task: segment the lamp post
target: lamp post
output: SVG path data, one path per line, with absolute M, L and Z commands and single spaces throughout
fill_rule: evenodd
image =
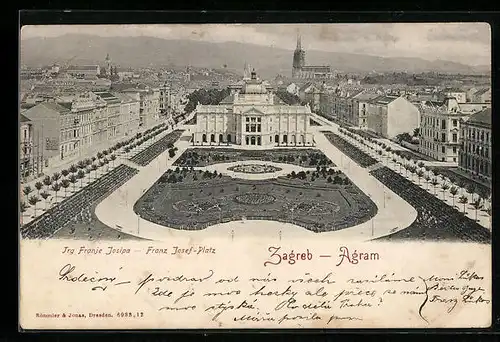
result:
M 374 219 L 372 216 L 371 223 L 371 235 L 373 238 L 374 234 Z

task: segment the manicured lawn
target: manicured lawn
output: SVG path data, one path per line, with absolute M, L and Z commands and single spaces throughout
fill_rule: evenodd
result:
M 323 154 L 320 150 L 308 148 L 260 150 L 243 150 L 227 148 L 192 148 L 185 151 L 177 160 L 174 164 L 176 166 L 195 166 L 200 167 L 220 163 L 253 160 L 260 160 L 297 165 L 304 167 L 329 166 L 335 166 L 331 160 Z
M 335 173 L 326 169 L 307 173 L 299 173 L 270 180 L 254 181 L 238 179 L 211 173 L 184 168 L 165 173 L 144 195 L 134 206 L 134 210 L 144 218 L 161 225 L 179 229 L 200 230 L 217 223 L 245 219 L 261 219 L 293 223 L 315 232 L 339 230 L 365 222 L 375 215 L 377 210 L 375 204 L 353 184 L 349 181 L 343 181 L 346 177 L 339 172 Z

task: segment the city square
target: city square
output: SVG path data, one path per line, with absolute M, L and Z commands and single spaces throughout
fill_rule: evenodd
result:
M 264 79 L 246 63 L 242 75 L 216 73 L 226 83 L 197 83 L 190 78 L 195 72 L 188 68 L 178 76 L 169 72 L 165 74 L 183 86 L 175 89 L 165 81 L 151 85 L 130 81 L 137 76 L 134 72 L 119 74 L 108 53 L 103 68 L 68 66 L 64 72 L 83 88 L 82 78 L 94 80 L 90 88 L 76 93 L 56 82 L 50 87 L 65 88 L 54 97 L 27 99 L 21 105 L 21 237 L 38 239 L 61 238 L 92 240 L 138 239 L 165 240 L 177 235 L 242 237 L 249 234 L 275 237 L 330 236 L 340 239 L 397 241 L 412 240 L 489 242 L 491 238 L 491 138 L 491 102 L 486 88 L 471 88 L 469 93 L 446 87 L 428 97 L 394 88 L 384 89 L 370 87 L 370 75 L 364 77 L 365 86 L 356 77 L 343 82 L 343 76 L 327 65 L 306 65 L 302 37 L 298 34 L 292 60 L 292 77 L 288 82 Z M 41 86 L 61 73 L 55 64 L 35 86 Z M 40 74 L 29 72 L 22 77 L 40 79 Z M 97 80 L 110 80 L 111 87 L 102 85 Z

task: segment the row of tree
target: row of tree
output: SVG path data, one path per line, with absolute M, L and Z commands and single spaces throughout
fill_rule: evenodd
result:
M 187 96 L 188 102 L 183 110 L 186 114 L 191 112 L 195 109 L 198 104 L 207 105 L 216 105 L 220 103 L 223 99 L 230 95 L 230 91 L 228 87 L 221 90 L 217 89 L 206 89 L 202 88 L 204 89 L 199 89 L 194 91 Z

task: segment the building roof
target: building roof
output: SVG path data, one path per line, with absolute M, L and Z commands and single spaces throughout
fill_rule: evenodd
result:
M 489 91 L 491 89 L 489 88 L 484 88 L 482 89 L 481 89 L 475 92 L 474 95 L 475 96 L 481 95 Z
M 363 91 L 353 96 L 355 98 L 360 101 L 369 101 L 379 96 L 380 95 L 371 92 Z
M 100 67 L 97 65 L 78 65 L 76 66 L 72 66 L 68 67 L 68 70 L 73 71 L 98 71 L 96 70 Z
M 69 108 L 66 106 L 62 106 L 64 105 L 54 102 L 45 102 L 41 103 L 37 106 L 44 106 L 49 109 L 53 110 L 60 113 L 65 113 L 69 111 Z
M 70 102 L 58 102 L 58 104 L 67 109 L 71 110 L 72 108 L 72 103 Z
M 113 104 L 111 103 L 117 103 L 121 102 L 121 99 L 118 98 L 113 94 L 109 92 L 94 92 L 94 93 L 107 103 Z
M 115 96 L 123 102 L 138 102 L 137 100 L 126 94 L 120 93 L 113 93 L 114 95 Z
M 388 104 L 392 102 L 398 98 L 398 97 L 393 96 L 381 95 L 374 98 L 369 102 L 376 104 Z
M 491 126 L 491 108 L 487 108 L 483 110 L 478 112 L 471 115 L 468 121 L 468 122 L 473 123 L 477 123 Z
M 26 122 L 30 122 L 31 120 L 22 114 L 20 114 L 20 121 L 21 123 Z
M 223 99 L 220 103 L 221 105 L 228 104 L 233 104 L 234 102 L 234 96 L 235 95 L 231 94 L 229 95 Z

